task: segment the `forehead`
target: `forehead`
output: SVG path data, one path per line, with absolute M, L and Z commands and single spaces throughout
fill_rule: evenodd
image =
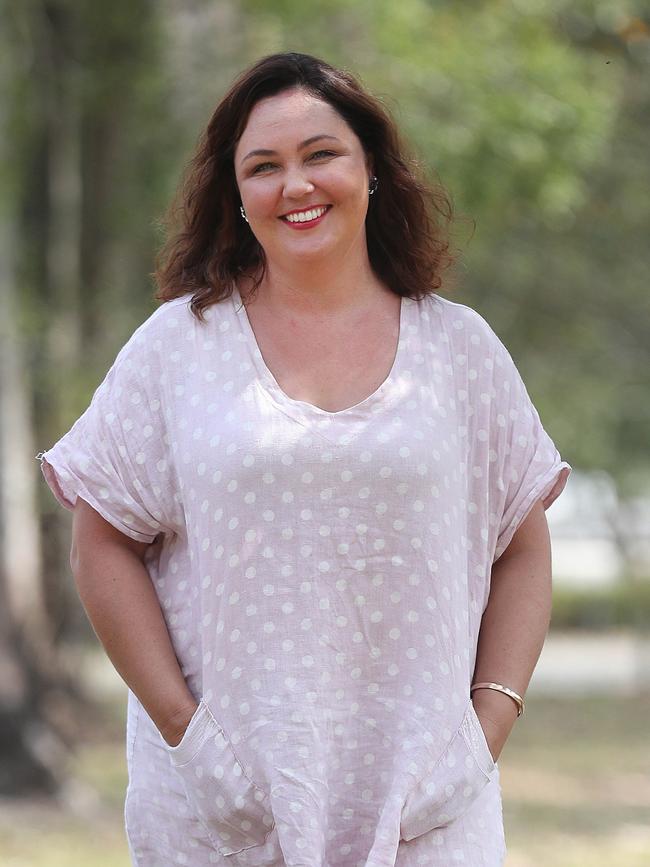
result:
M 344 140 L 356 139 L 356 136 L 348 124 L 329 103 L 302 89 L 295 89 L 262 99 L 254 105 L 235 151 L 235 159 L 239 158 L 252 148 L 263 148 L 276 149 L 280 147 L 290 147 L 307 138 L 320 133 L 335 135 Z

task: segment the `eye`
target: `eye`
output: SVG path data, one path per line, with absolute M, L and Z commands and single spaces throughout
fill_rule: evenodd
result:
M 311 158 L 316 158 L 324 156 L 335 156 L 334 152 L 327 150 L 321 150 L 314 152 L 311 156 Z
M 272 166 L 273 164 L 269 162 L 259 164 L 253 169 L 252 174 L 258 173 L 261 170 L 269 166 Z

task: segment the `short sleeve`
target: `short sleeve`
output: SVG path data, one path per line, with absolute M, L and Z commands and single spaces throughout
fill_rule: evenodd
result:
M 489 520 L 491 533 L 496 535 L 493 561 L 497 560 L 509 545 L 516 531 L 537 501 L 542 500 L 545 511 L 557 499 L 564 489 L 572 468 L 560 455 L 553 441 L 545 430 L 520 374 L 509 352 L 493 331 L 492 334 L 494 347 L 493 360 L 493 399 L 490 406 L 489 499 Z
M 37 454 L 43 474 L 58 503 L 72 511 L 79 495 L 119 531 L 136 540 L 151 543 L 159 534 L 176 532 L 179 522 L 177 489 L 169 448 L 161 397 L 159 392 L 160 366 L 149 347 L 141 326 L 119 353 L 104 379 L 94 393 L 89 406 L 68 432 L 48 450 Z
M 468 408 L 466 433 L 469 451 L 467 471 L 469 497 L 468 530 L 484 552 L 486 563 L 494 563 L 503 553 L 536 502 L 541 500 L 547 510 L 564 490 L 572 468 L 561 456 L 544 427 L 514 361 L 506 347 L 485 319 L 475 310 L 465 305 L 456 305 L 454 311 L 456 318 L 451 339 L 464 342 L 455 344 L 459 371 Z

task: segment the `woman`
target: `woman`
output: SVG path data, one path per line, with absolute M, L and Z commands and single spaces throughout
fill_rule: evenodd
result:
M 182 189 L 181 225 L 168 241 L 158 273 L 160 306 L 124 345 L 85 413 L 53 448 L 39 455 L 46 479 L 62 505 L 74 510 L 72 566 L 82 602 L 112 662 L 128 685 L 126 829 L 133 863 L 139 867 L 224 864 L 329 867 L 503 864 L 505 849 L 497 759 L 518 714 L 548 626 L 550 603 L 550 547 L 544 511 L 563 490 L 570 470 L 546 434 L 508 351 L 478 312 L 434 294 L 449 258 L 433 215 L 444 210 L 444 196 L 418 182 L 403 154 L 393 122 L 352 77 L 306 54 L 281 54 L 265 58 L 243 73 L 215 110 Z

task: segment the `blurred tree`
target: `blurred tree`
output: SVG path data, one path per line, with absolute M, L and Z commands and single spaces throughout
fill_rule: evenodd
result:
M 33 450 L 33 423 L 30 398 L 31 372 L 25 363 L 30 353 L 26 332 L 22 329 L 24 309 L 21 304 L 21 275 L 20 262 L 23 179 L 32 145 L 32 116 L 24 110 L 26 69 L 30 59 L 17 50 L 12 30 L 3 30 L 0 70 L 2 128 L 12 134 L 2 136 L 0 240 L 2 290 L 0 300 L 0 450 L 2 554 L 0 573 L 0 704 L 0 794 L 15 794 L 34 789 L 54 791 L 61 773 L 62 731 L 51 715 L 56 695 L 67 686 L 53 661 L 54 640 L 46 606 L 42 575 L 42 560 L 34 492 L 35 471 L 30 454 Z
M 67 429 L 84 408 L 121 342 L 154 306 L 146 280 L 155 236 L 152 215 L 158 208 L 173 124 L 166 125 L 167 140 L 162 147 L 157 121 L 166 113 L 158 78 L 160 46 L 153 4 L 147 0 L 117 0 L 105 9 L 77 0 L 5 1 L 6 23 L 0 34 L 3 62 L 0 74 L 10 136 L 3 143 L 10 169 L 0 176 L 3 204 L 0 244 L 8 254 L 3 271 L 3 363 L 0 393 L 3 408 L 0 447 L 3 484 L 0 669 L 11 676 L 1 678 L 0 703 L 0 792 L 18 794 L 36 789 L 55 791 L 65 778 L 66 757 L 91 709 L 78 685 L 74 664 L 64 652 L 63 637 L 91 632 L 69 578 L 70 522 L 40 483 L 43 546 L 36 526 L 23 518 L 37 513 L 33 502 L 38 476 L 32 428 L 44 447 Z
M 648 273 L 650 206 L 646 191 L 650 182 L 647 119 L 650 115 L 650 15 L 646 21 L 624 14 L 603 16 L 607 4 L 600 4 L 601 17 L 587 18 L 572 4 L 556 21 L 557 30 L 574 43 L 572 52 L 589 57 L 614 84 L 614 103 L 608 107 L 607 135 L 586 164 L 576 164 L 575 188 L 581 191 L 578 198 L 555 213 L 540 211 L 525 214 L 501 237 L 475 251 L 477 276 L 470 293 L 504 335 L 557 438 L 576 465 L 585 470 L 605 470 L 615 478 L 622 498 L 649 491 L 650 477 L 647 444 L 650 438 L 650 309 L 641 275 Z

